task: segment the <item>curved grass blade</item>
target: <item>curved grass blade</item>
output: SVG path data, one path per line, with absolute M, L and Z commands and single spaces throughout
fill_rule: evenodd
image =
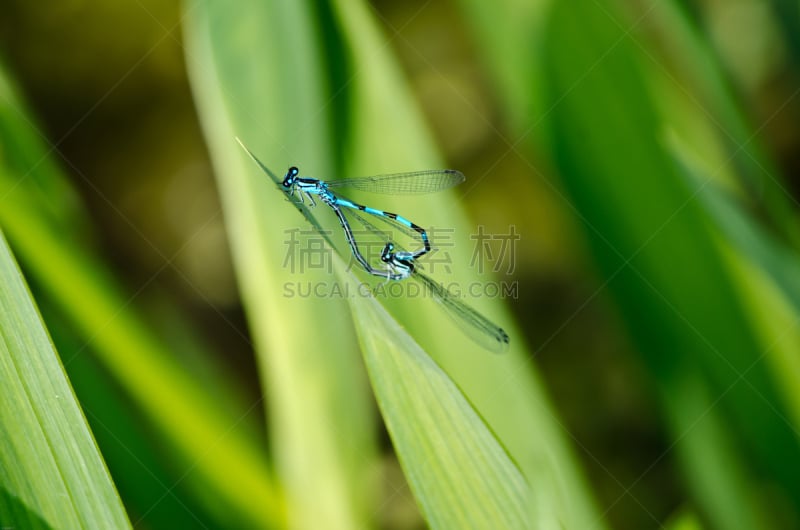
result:
M 132 528 L 58 358 L 4 238 L 0 231 L 0 385 L 3 391 L 0 403 L 0 525 L 4 528 L 22 528 L 40 530 L 63 528 Z
M 351 307 L 357 320 L 362 349 L 379 405 L 411 487 L 431 528 L 444 529 L 529 528 L 527 508 L 528 486 L 516 464 L 489 427 L 455 384 L 374 299 L 351 300 Z M 355 286 L 353 278 L 347 276 L 346 281 Z

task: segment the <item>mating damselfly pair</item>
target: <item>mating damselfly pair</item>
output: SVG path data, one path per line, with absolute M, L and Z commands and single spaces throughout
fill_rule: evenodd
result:
M 422 227 L 399 215 L 360 204 L 350 200 L 332 190 L 346 187 L 363 191 L 396 195 L 429 193 L 446 189 L 461 183 L 466 179 L 463 174 L 454 170 L 432 170 L 329 181 L 300 176 L 298 168 L 293 166 L 289 169 L 279 185 L 289 198 L 300 205 L 316 206 L 316 198 L 332 209 L 338 219 L 353 257 L 367 273 L 391 281 L 398 281 L 413 278 L 421 283 L 447 313 L 473 340 L 493 351 L 506 351 L 510 339 L 505 331 L 459 299 L 443 286 L 422 272 L 417 260 L 432 250 L 428 234 Z M 349 217 L 359 224 L 365 231 L 382 236 L 381 232 L 363 215 L 368 213 L 371 218 L 420 241 L 421 248 L 409 252 L 389 239 L 379 256 L 384 268 L 377 268 L 365 258 L 354 235 Z M 240 144 L 261 169 L 275 180 L 268 168 L 237 138 Z M 319 224 L 300 207 L 300 211 L 319 232 Z

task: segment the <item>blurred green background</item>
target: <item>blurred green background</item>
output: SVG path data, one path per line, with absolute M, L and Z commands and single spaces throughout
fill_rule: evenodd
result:
M 444 167 L 459 168 L 469 180 L 450 196 L 414 210 L 407 197 L 389 207 L 423 224 L 464 228 L 462 244 L 480 223 L 490 233 L 519 232 L 512 274 L 458 277 L 517 281 L 519 297 L 475 304 L 510 330 L 515 349 L 505 361 L 480 350 L 442 352 L 459 330 L 409 323 L 414 305 L 391 305 L 401 321 L 459 386 L 527 477 L 532 526 L 576 528 L 800 528 L 800 272 L 797 176 L 800 159 L 800 4 L 785 0 L 546 1 L 246 2 L 64 1 L 47 5 L 6 0 L 0 19 L 0 53 L 2 57 L 0 226 L 18 260 L 127 511 L 136 528 L 316 527 L 313 510 L 332 527 L 441 528 L 420 490 L 406 484 L 414 462 L 399 461 L 367 386 L 347 316 L 321 302 L 306 322 L 329 318 L 331 330 L 348 329 L 337 343 L 293 343 L 258 323 L 306 310 L 252 284 L 259 275 L 279 286 L 281 277 L 250 252 L 283 260 L 285 234 L 273 215 L 295 215 L 245 160 L 219 124 L 223 119 L 275 173 L 294 163 L 318 178 Z M 239 212 L 237 193 L 271 200 L 256 221 Z M 502 375 L 519 374 L 519 390 L 494 399 Z M 507 363 L 483 389 L 481 378 L 491 364 Z M 470 257 L 471 247 L 461 246 L 455 261 Z M 369 377 L 378 394 L 382 384 L 371 367 Z M 294 333 L 308 332 L 298 317 Z M 305 226 L 293 216 L 286 226 Z

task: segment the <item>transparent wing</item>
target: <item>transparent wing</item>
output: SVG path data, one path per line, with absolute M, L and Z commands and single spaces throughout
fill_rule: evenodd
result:
M 442 306 L 454 322 L 474 341 L 487 349 L 496 353 L 502 353 L 508 350 L 509 342 L 509 336 L 505 331 L 478 312 L 461 301 L 443 286 L 419 271 L 415 271 L 414 277 L 422 283 Z
M 445 170 L 429 170 L 413 172 L 389 174 L 365 177 L 329 181 L 325 181 L 329 188 L 347 187 L 358 190 L 381 194 L 424 194 L 443 190 L 459 184 L 465 181 L 465 176 L 457 170 L 443 169 Z

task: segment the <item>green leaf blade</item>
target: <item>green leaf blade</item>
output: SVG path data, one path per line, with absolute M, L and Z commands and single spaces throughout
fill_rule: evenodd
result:
M 198 107 L 215 166 L 235 264 L 267 398 L 270 429 L 278 475 L 283 485 L 287 526 L 295 528 L 370 528 L 377 456 L 374 433 L 369 426 L 372 414 L 367 385 L 356 351 L 355 339 L 343 301 L 332 297 L 321 299 L 298 295 L 297 285 L 325 285 L 332 276 L 319 268 L 294 275 L 285 261 L 289 231 L 310 229 L 284 195 L 237 144 L 235 136 L 267 166 L 282 175 L 288 165 L 298 165 L 305 174 L 330 175 L 334 170 L 327 111 L 331 96 L 324 76 L 323 51 L 315 33 L 314 6 L 308 2 L 277 3 L 247 2 L 232 10 L 227 2 L 204 0 L 192 3 L 186 25 L 188 40 L 186 57 Z M 315 215 L 331 214 L 318 204 Z
M 351 303 L 359 328 L 364 356 L 382 413 L 411 486 L 432 528 L 528 528 L 526 503 L 528 487 L 519 469 L 494 434 L 455 384 L 375 300 L 359 299 Z
M 137 293 L 127 291 L 88 241 L 93 234 L 91 223 L 77 194 L 50 154 L 40 133 L 14 87 L 10 73 L 0 63 L 0 144 L 11 147 L 0 152 L 0 225 L 24 267 L 49 304 L 82 340 L 75 352 L 96 356 L 148 423 L 160 433 L 161 457 L 171 467 L 176 461 L 193 470 L 180 484 L 191 491 L 218 520 L 229 520 L 231 511 L 239 513 L 242 520 L 265 526 L 280 518 L 277 496 L 264 453 L 252 431 L 252 419 L 241 415 L 251 403 L 233 405 L 217 395 L 230 389 L 231 382 L 212 369 L 202 379 L 179 362 L 170 347 L 133 303 Z M 196 343 L 185 348 L 195 356 L 208 358 L 208 352 Z M 242 484 L 260 495 L 260 500 L 238 494 Z M 174 482 L 177 477 L 168 473 L 159 479 L 164 484 Z M 64 363 L 69 364 L 74 354 L 65 356 Z M 136 506 L 146 513 L 151 505 Z M 208 392 L 212 387 L 218 394 Z
M 0 430 L 3 434 L 0 446 L 0 524 L 5 527 L 36 528 L 130 528 L 130 524 L 60 363 L 3 236 L 0 233 L 0 382 L 3 388 L 3 397 L 0 401 Z

